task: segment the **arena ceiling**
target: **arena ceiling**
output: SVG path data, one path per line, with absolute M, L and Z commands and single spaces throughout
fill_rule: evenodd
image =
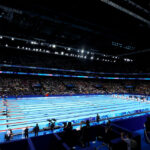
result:
M 0 0 L 0 34 L 3 35 L 15 36 L 16 37 L 28 39 L 39 39 L 47 41 L 52 43 L 78 48 L 82 48 L 87 49 L 94 50 L 101 53 L 105 53 L 109 55 L 124 56 L 128 56 L 133 58 L 141 56 L 141 51 L 143 56 L 149 51 L 150 46 L 149 42 L 150 36 L 150 5 L 149 0 L 143 0 L 145 1 L 137 0 L 90 0 L 92 1 L 84 0 L 40 0 L 42 1 L 33 0 L 27 1 L 29 0 Z

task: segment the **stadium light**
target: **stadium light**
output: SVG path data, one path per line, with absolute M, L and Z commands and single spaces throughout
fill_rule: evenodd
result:
M 39 44 L 35 41 L 31 41 L 30 43 L 34 45 Z
M 56 48 L 56 45 L 54 44 L 53 43 L 52 48 Z
M 58 55 L 59 54 L 56 50 L 54 53 L 54 54 Z
M 93 58 L 95 57 L 91 57 L 91 60 L 95 59 Z

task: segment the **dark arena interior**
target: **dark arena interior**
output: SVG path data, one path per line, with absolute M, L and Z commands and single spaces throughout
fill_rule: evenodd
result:
M 150 150 L 150 0 L 64 0 L 0 0 L 0 150 Z

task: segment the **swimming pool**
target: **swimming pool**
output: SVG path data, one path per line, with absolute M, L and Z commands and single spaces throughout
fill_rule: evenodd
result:
M 63 96 L 43 97 L 39 97 L 17 98 L 19 99 L 12 98 L 8 98 L 8 114 L 5 116 L 3 111 L 4 107 L 0 99 L 0 109 L 1 107 L 0 116 L 0 132 L 3 132 L 10 128 L 16 130 L 21 129 L 27 126 L 33 127 L 37 122 L 41 128 L 49 125 L 47 119 L 55 118 L 57 125 L 62 125 L 62 123 L 70 121 L 73 123 L 78 123 L 82 121 L 90 118 L 90 120 L 95 120 L 96 114 L 98 113 L 101 119 L 105 120 L 106 119 L 111 118 L 115 120 L 119 118 L 120 120 L 124 117 L 129 117 L 125 115 L 129 115 L 131 117 L 145 113 L 149 113 L 150 109 L 150 103 L 142 102 L 131 100 L 124 98 L 116 98 L 109 95 L 85 95 L 81 96 Z M 139 113 L 137 114 L 135 115 L 135 113 Z

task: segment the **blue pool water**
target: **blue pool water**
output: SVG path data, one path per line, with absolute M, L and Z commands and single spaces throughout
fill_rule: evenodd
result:
M 5 106 L 3 106 L 1 98 L 0 101 L 0 132 L 4 132 L 8 129 L 10 128 L 16 130 L 16 131 L 21 129 L 27 126 L 33 127 L 37 123 L 39 124 L 40 128 L 42 128 L 49 125 L 47 119 L 51 119 L 54 118 L 57 120 L 56 125 L 62 125 L 62 122 L 66 122 L 70 121 L 73 123 L 78 123 L 89 118 L 92 120 L 95 120 L 96 114 L 99 113 L 101 119 L 114 118 L 114 120 L 118 118 L 121 119 L 124 115 L 128 115 L 129 113 L 133 118 L 135 115 L 135 113 L 139 113 L 143 112 L 143 114 L 145 113 L 150 110 L 150 103 L 144 102 L 140 102 L 123 98 L 115 98 L 110 95 L 86 95 L 82 96 L 76 96 L 42 97 L 17 98 L 19 99 L 12 98 L 8 98 L 8 114 L 4 115 Z M 142 115 L 142 114 L 138 114 L 138 115 Z

